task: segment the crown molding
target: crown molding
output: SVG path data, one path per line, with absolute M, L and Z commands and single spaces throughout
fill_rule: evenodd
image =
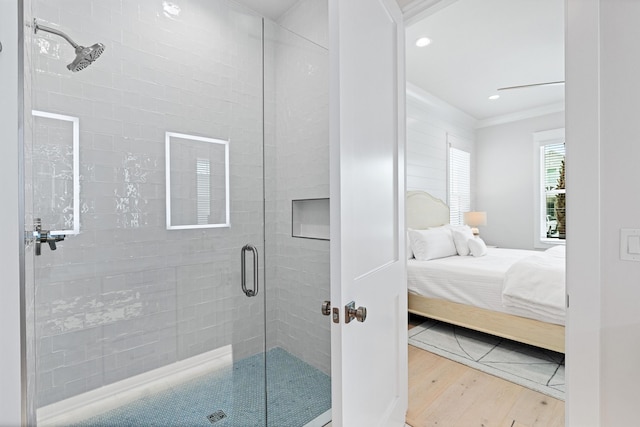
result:
M 477 127 L 477 119 L 428 92 L 414 84 L 407 82 L 406 85 L 406 90 L 407 98 L 413 99 L 426 106 L 432 107 L 438 114 L 441 118 L 449 120 L 453 123 L 468 128 L 473 129 Z
M 550 104 L 543 106 L 508 114 L 486 118 L 488 119 L 477 120 L 476 125 L 476 129 L 509 123 L 522 120 L 565 111 L 565 102 L 560 102 L 558 103 Z

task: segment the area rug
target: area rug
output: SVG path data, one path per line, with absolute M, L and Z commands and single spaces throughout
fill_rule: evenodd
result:
M 565 389 L 565 377 L 564 354 L 551 351 L 501 338 L 441 322 L 431 320 L 427 321 L 409 330 L 409 344 L 473 368 L 564 401 Z

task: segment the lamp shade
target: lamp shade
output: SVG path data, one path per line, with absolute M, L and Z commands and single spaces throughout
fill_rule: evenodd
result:
M 487 217 L 486 212 L 475 211 L 471 212 L 464 212 L 464 222 L 471 227 L 485 226 L 487 223 Z

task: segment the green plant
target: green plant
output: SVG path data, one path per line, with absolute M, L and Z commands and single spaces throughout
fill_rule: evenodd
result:
M 556 217 L 557 221 L 557 225 L 558 237 L 562 239 L 566 238 L 566 218 L 565 203 L 566 195 L 564 192 L 556 195 L 555 212 Z M 563 159 L 561 163 L 561 167 L 560 174 L 556 188 L 558 190 L 565 190 L 565 160 Z

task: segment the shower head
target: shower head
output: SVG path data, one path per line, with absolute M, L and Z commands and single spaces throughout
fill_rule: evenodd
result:
M 95 61 L 103 52 L 105 48 L 105 45 L 101 43 L 97 43 L 89 47 L 78 46 L 75 50 L 76 56 L 72 63 L 68 64 L 67 67 L 70 71 L 75 72 L 79 71 L 85 68 Z
M 80 46 L 76 43 L 67 35 L 61 31 L 38 24 L 36 19 L 34 19 L 34 34 L 39 30 L 51 33 L 59 36 L 63 38 L 75 48 L 76 57 L 67 67 L 70 71 L 75 72 L 82 70 L 93 63 L 104 51 L 105 45 L 101 43 L 97 43 L 89 47 Z

